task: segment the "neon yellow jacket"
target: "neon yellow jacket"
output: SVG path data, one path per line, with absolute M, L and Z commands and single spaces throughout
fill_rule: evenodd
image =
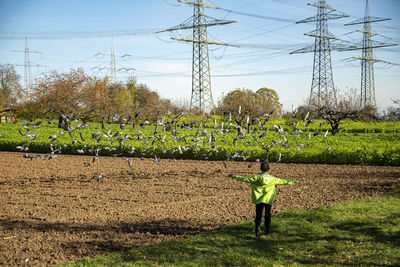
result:
M 251 183 L 252 195 L 252 202 L 255 204 L 263 203 L 272 205 L 274 202 L 276 194 L 276 185 L 295 184 L 298 182 L 295 180 L 280 179 L 267 173 L 262 174 L 258 174 L 250 177 L 236 176 L 235 175 L 235 179 L 245 182 Z

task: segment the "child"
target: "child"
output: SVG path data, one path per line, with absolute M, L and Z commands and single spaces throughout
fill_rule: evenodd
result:
M 298 182 L 294 180 L 287 180 L 278 178 L 267 173 L 269 169 L 269 165 L 268 160 L 261 162 L 261 169 L 262 173 L 250 177 L 236 176 L 230 174 L 229 176 L 236 179 L 240 181 L 251 183 L 252 193 L 252 201 L 256 206 L 255 229 L 256 239 L 260 240 L 261 236 L 260 229 L 259 229 L 261 222 L 263 210 L 265 207 L 265 234 L 270 236 L 271 207 L 275 199 L 276 193 L 276 185 L 294 184 Z

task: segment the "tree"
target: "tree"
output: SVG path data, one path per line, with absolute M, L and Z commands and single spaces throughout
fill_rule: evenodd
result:
M 263 106 L 262 111 L 264 114 L 273 112 L 273 113 L 275 117 L 279 117 L 281 115 L 282 111 L 282 106 L 283 106 L 279 101 L 279 96 L 277 92 L 275 90 L 264 87 L 259 89 L 256 93 L 259 99 L 261 105 Z
M 102 126 L 104 130 L 104 119 L 109 116 L 110 116 L 113 110 L 112 103 L 111 92 L 109 83 L 109 79 L 110 78 L 106 77 L 101 80 L 97 79 L 88 79 L 86 85 L 82 87 L 81 95 L 80 100 L 80 112 L 79 116 L 84 122 L 91 118 L 97 117 L 101 118 Z
M 242 126 L 243 122 L 247 122 L 247 118 L 255 118 L 260 117 L 266 114 L 274 114 L 274 116 L 278 116 L 281 114 L 282 106 L 279 101 L 279 97 L 276 91 L 272 89 L 265 88 L 261 88 L 255 93 L 248 89 L 236 89 L 228 93 L 220 102 L 214 112 L 221 115 L 229 113 L 233 116 L 238 124 Z M 249 119 L 249 121 L 255 121 L 250 119 Z
M 168 113 L 167 112 L 171 109 L 172 105 L 170 100 L 161 98 L 156 91 L 151 91 L 146 85 L 141 85 L 137 86 L 137 92 L 135 102 L 137 111 L 142 113 L 144 116 L 156 118 L 161 116 Z
M 343 120 L 349 119 L 354 120 L 369 120 L 375 118 L 376 114 L 376 109 L 371 106 L 360 106 L 360 98 L 355 89 L 349 89 L 346 93 L 342 94 L 337 93 L 337 105 L 327 101 L 334 98 L 327 97 L 325 101 L 319 104 L 314 101 L 307 101 L 310 103 L 309 107 L 309 111 L 317 116 L 322 119 L 326 120 L 331 127 L 331 131 L 332 135 L 336 135 L 341 130 L 340 126 Z
M 13 65 L 9 64 L 0 64 L 0 108 L 9 107 L 15 105 L 19 94 L 21 89 L 21 85 L 19 83 L 20 76 L 16 72 Z
M 395 107 L 388 107 L 388 112 L 389 120 L 393 121 L 393 134 L 397 133 L 396 132 L 396 122 L 400 120 L 400 99 L 394 100 L 396 99 L 392 99 L 392 100 L 395 105 Z
M 31 100 L 37 103 L 44 113 L 54 115 L 59 118 L 59 128 L 68 124 L 68 122 L 63 115 L 74 116 L 79 116 L 82 106 L 82 91 L 90 79 L 81 69 L 73 70 L 73 69 L 69 72 L 60 74 L 56 72 L 53 72 L 49 75 L 45 75 L 44 78 L 38 79 L 33 87 L 33 91 L 31 96 Z

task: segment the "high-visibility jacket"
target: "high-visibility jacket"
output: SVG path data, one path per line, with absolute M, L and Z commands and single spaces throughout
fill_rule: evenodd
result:
M 244 182 L 251 183 L 251 187 L 252 191 L 251 193 L 252 197 L 252 202 L 255 204 L 263 203 L 272 205 L 274 202 L 276 194 L 276 185 L 296 184 L 298 182 L 295 180 L 281 179 L 271 175 L 267 173 L 259 174 L 249 177 L 239 176 L 235 176 L 235 179 L 239 180 Z

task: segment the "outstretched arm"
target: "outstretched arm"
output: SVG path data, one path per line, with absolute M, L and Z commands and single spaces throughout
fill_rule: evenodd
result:
M 259 175 L 255 175 L 248 177 L 240 176 L 236 176 L 232 177 L 239 181 L 250 183 L 253 183 L 258 179 Z
M 295 184 L 298 182 L 295 180 L 285 179 L 277 178 L 279 177 L 274 177 L 273 182 L 276 185 L 284 185 L 291 184 Z

